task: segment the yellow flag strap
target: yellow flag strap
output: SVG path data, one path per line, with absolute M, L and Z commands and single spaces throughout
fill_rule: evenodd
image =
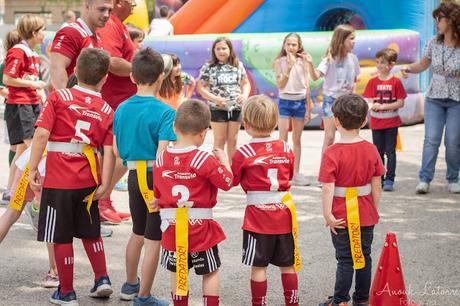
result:
M 283 196 L 282 200 L 281 200 L 284 205 L 290 210 L 292 223 L 292 231 L 294 242 L 294 266 L 296 273 L 300 270 L 302 266 L 301 259 L 298 246 L 298 227 L 296 213 L 296 209 L 295 204 L 292 198 L 292 195 L 288 192 Z
M 90 145 L 85 145 L 82 150 L 82 152 L 86 157 L 89 163 L 92 175 L 96 183 L 96 187 L 92 193 L 88 196 L 88 201 L 86 207 L 88 213 L 90 218 L 90 222 L 92 223 L 92 219 L 90 210 L 95 192 L 97 188 L 99 183 L 98 180 L 97 169 L 97 165 L 94 150 Z
M 181 207 L 176 209 L 176 226 L 175 230 L 176 250 L 176 295 L 183 296 L 187 296 L 188 292 L 188 228 L 188 207 Z
M 351 253 L 353 261 L 353 265 L 355 270 L 361 269 L 365 267 L 365 261 L 362 249 L 361 237 L 360 220 L 359 216 L 358 195 L 358 189 L 355 187 L 346 188 L 345 196 L 346 204 L 348 227 L 348 232 L 349 236 Z
M 147 161 L 136 161 L 136 171 L 139 189 L 147 207 L 149 213 L 156 212 L 150 208 L 148 204 L 149 203 L 153 200 L 154 196 L 154 194 L 153 190 L 150 190 L 147 183 Z

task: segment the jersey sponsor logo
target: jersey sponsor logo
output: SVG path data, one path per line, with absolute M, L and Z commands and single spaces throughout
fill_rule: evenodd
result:
M 273 157 L 271 156 L 265 156 L 257 158 L 254 161 L 254 165 L 263 164 L 268 164 L 266 160 L 267 159 Z
M 270 143 L 266 143 L 265 147 L 267 152 L 272 152 L 272 144 Z
M 175 156 L 174 159 L 174 165 L 180 165 L 180 157 L 179 156 Z
M 82 115 L 90 118 L 98 120 L 100 122 L 102 122 L 102 118 L 101 118 L 100 114 L 94 111 L 88 110 L 84 109 Z
M 164 170 L 162 173 L 162 177 L 165 177 L 173 179 L 173 177 L 171 175 L 175 173 L 177 171 L 171 170 Z
M 287 158 L 283 156 L 275 156 L 270 160 L 270 164 L 289 164 L 290 162 L 291 161 Z
M 184 172 L 180 172 L 175 174 L 174 175 L 174 179 L 183 180 L 189 180 L 194 179 L 197 175 L 196 173 Z
M 76 112 L 77 113 L 81 115 L 81 112 L 78 110 L 83 109 L 85 108 L 76 104 L 72 104 L 68 106 L 68 110 L 69 109 Z

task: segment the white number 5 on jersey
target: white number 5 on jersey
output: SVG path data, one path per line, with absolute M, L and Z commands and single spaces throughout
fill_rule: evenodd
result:
M 89 144 L 91 143 L 89 138 L 82 132 L 82 130 L 87 131 L 91 130 L 90 129 L 90 122 L 83 121 L 81 120 L 77 120 L 75 127 L 75 136 L 79 137 L 83 143 Z

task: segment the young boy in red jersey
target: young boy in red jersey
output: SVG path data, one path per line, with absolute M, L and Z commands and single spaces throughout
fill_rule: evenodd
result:
M 109 57 L 106 52 L 98 49 L 87 48 L 83 50 L 78 58 L 75 73 L 78 79 L 78 85 L 70 89 L 58 90 L 50 94 L 36 123 L 37 128 L 34 136 L 29 164 L 29 180 L 31 188 L 35 191 L 42 187 L 37 167 L 46 147 L 47 151 L 46 172 L 43 184 L 37 240 L 54 243 L 55 257 L 60 280 L 60 286 L 50 299 L 52 303 L 60 305 L 78 305 L 73 285 L 73 267 L 74 259 L 72 242 L 74 237 L 81 238 L 95 275 L 95 284 L 90 293 L 90 297 L 109 297 L 112 292 L 111 284 L 107 274 L 103 243 L 100 234 L 100 223 L 97 200 L 106 190 L 112 175 L 114 160 L 112 149 L 113 136 L 112 131 L 113 112 L 109 105 L 102 99 L 99 91 L 107 76 Z M 103 147 L 104 157 L 101 176 L 95 150 Z
M 363 95 L 372 104 L 370 115 L 371 115 L 370 126 L 372 133 L 373 142 L 377 148 L 384 164 L 384 155 L 387 157 L 386 169 L 387 167 L 386 176 L 383 182 L 383 191 L 394 191 L 394 184 L 396 165 L 396 148 L 398 128 L 402 123 L 397 110 L 404 106 L 404 100 L 407 95 L 405 90 L 401 81 L 390 72 L 396 63 L 397 59 L 397 52 L 389 47 L 376 52 L 376 64 L 379 75 L 369 80 Z
M 353 306 L 363 306 L 368 304 L 372 268 L 371 253 L 374 226 L 379 221 L 378 208 L 381 192 L 381 177 L 384 173 L 384 168 L 378 152 L 374 145 L 362 139 L 359 134 L 361 128 L 366 124 L 367 118 L 368 106 L 364 99 L 355 94 L 347 94 L 338 98 L 332 107 L 335 124 L 341 136 L 340 140 L 326 149 L 323 155 L 318 180 L 323 184 L 322 191 L 323 214 L 327 225 L 330 229 L 337 260 L 337 268 L 334 294 L 319 306 L 346 306 L 350 298 L 349 292 L 355 273 L 355 291 L 353 295 Z M 352 240 L 354 247 L 350 248 L 350 240 Z
M 244 145 L 237 150 L 232 161 L 232 169 L 234 176 L 233 186 L 240 185 L 247 194 L 247 205 L 245 213 L 243 228 L 243 263 L 252 267 L 251 278 L 252 305 L 267 305 L 266 295 L 267 289 L 267 267 L 270 263 L 280 268 L 285 300 L 285 305 L 299 305 L 297 272 L 294 267 L 295 261 L 295 242 L 293 236 L 293 218 L 290 210 L 283 202 L 283 197 L 290 189 L 294 168 L 294 154 L 285 141 L 270 136 L 278 123 L 278 105 L 263 95 L 250 97 L 243 107 L 243 121 L 246 132 L 253 137 L 249 144 Z
M 221 265 L 217 244 L 224 240 L 225 236 L 221 227 L 212 217 L 212 208 L 216 205 L 217 189 L 229 190 L 232 186 L 233 177 L 229 163 L 224 152 L 219 149 L 213 149 L 213 155 L 199 149 L 205 138 L 210 122 L 211 115 L 208 107 L 202 102 L 194 99 L 183 102 L 177 111 L 174 129 L 178 140 L 173 147 L 169 147 L 159 155 L 154 167 L 154 191 L 160 211 L 162 222 L 163 237 L 161 244 L 163 248 L 161 262 L 163 267 L 171 272 L 171 285 L 173 302 L 175 306 L 188 305 L 188 295 L 180 295 L 176 290 L 176 271 L 180 275 L 181 271 L 176 270 L 177 265 L 182 268 L 176 252 L 176 236 L 181 234 L 176 217 L 176 210 L 184 205 L 188 208 L 188 223 L 185 219 L 185 226 L 188 224 L 188 253 L 184 260 L 188 260 L 188 269 L 194 267 L 196 274 L 203 276 L 203 304 L 210 306 L 219 305 L 219 278 L 218 269 Z M 188 275 L 188 270 L 184 270 L 183 275 Z

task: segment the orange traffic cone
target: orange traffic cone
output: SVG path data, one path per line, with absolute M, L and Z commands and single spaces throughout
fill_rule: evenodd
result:
M 402 143 L 399 131 L 397 135 L 396 151 L 401 152 L 403 151 Z
M 405 286 L 397 243 L 395 233 L 387 233 L 387 234 L 384 246 L 382 250 L 377 269 L 374 278 L 370 294 L 369 305 L 374 306 L 405 305 L 418 306 L 415 302 L 408 300 Z

